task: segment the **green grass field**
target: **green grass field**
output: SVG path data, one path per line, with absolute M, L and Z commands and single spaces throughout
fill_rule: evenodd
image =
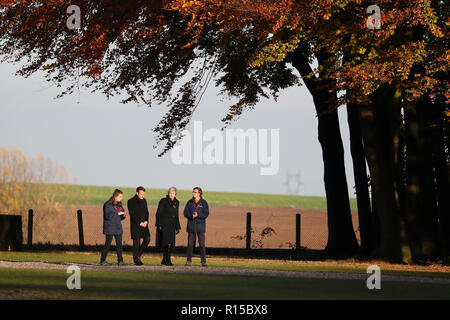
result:
M 219 206 L 234 206 L 285 207 L 326 211 L 326 198 L 315 196 L 304 196 L 282 195 L 243 193 L 219 192 L 204 190 L 204 196 L 210 205 Z M 67 185 L 63 188 L 64 192 L 58 193 L 55 199 L 63 205 L 102 205 L 110 196 L 116 187 L 100 186 Z M 164 197 L 167 193 L 167 189 L 147 189 L 146 196 L 149 205 L 157 205 L 160 198 Z M 177 197 L 180 201 L 183 204 L 192 197 L 191 190 L 179 190 Z M 124 198 L 127 199 L 131 197 L 135 194 L 135 188 L 117 187 L 124 192 Z M 357 211 L 356 199 L 350 198 L 351 211 Z M 46 185 L 47 188 L 60 188 L 60 185 Z
M 368 290 L 364 280 L 310 279 L 298 278 L 278 278 L 257 276 L 178 274 L 147 272 L 101 271 L 82 271 L 81 278 L 82 290 L 70 290 L 66 288 L 67 273 L 63 270 L 16 269 L 2 268 L 0 272 L 0 299 L 194 299 L 278 299 L 282 300 L 299 299 L 450 299 L 450 286 L 446 284 L 437 284 L 409 282 L 382 281 L 382 290 Z M 208 257 L 209 267 L 226 267 L 292 271 L 364 273 L 368 264 L 347 261 L 337 263 L 332 261 L 316 262 L 267 260 L 220 257 Z M 64 262 L 69 263 L 98 263 L 99 253 L 93 252 L 56 252 L 0 252 L 0 260 Z M 383 274 L 410 276 L 450 278 L 449 272 L 403 270 L 398 266 L 380 266 Z M 159 265 L 161 256 L 157 254 L 146 254 L 143 260 L 146 265 Z M 176 265 L 184 265 L 185 256 L 175 256 L 173 260 Z M 125 262 L 132 263 L 131 253 L 126 252 L 124 256 Z M 117 257 L 112 251 L 108 260 L 113 263 Z M 194 266 L 199 264 L 199 260 L 194 258 Z

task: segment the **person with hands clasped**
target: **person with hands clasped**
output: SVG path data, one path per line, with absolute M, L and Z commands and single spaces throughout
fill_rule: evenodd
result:
M 126 213 L 122 205 L 123 193 L 120 189 L 115 189 L 112 196 L 108 201 L 104 203 L 103 210 L 103 234 L 105 234 L 105 244 L 102 251 L 100 263 L 102 265 L 109 265 L 106 260 L 107 255 L 110 248 L 113 236 L 115 238 L 117 251 L 118 265 L 126 265 L 123 261 L 122 252 L 122 238 L 123 230 L 121 221 L 126 218 Z
M 193 197 L 187 203 L 184 209 L 184 215 L 188 220 L 187 224 L 188 240 L 187 257 L 187 261 L 185 266 L 191 266 L 192 256 L 195 243 L 197 237 L 200 246 L 201 262 L 203 267 L 207 267 L 206 260 L 205 235 L 206 229 L 206 219 L 209 215 L 209 208 L 207 202 L 202 197 L 202 189 L 199 187 L 195 187 L 193 190 Z
M 159 202 L 156 214 L 156 220 L 155 224 L 159 237 L 159 247 L 163 249 L 164 255 L 161 264 L 163 265 L 172 266 L 171 257 L 171 251 L 175 244 L 175 237 L 179 232 L 181 228 L 180 226 L 178 210 L 179 208 L 179 202 L 176 198 L 177 190 L 174 186 L 168 189 L 168 193 L 165 198 L 162 198 Z
M 133 241 L 133 259 L 136 266 L 144 265 L 140 258 L 150 242 L 150 232 L 148 227 L 149 219 L 148 205 L 144 197 L 146 191 L 144 187 L 140 186 L 136 190 L 136 195 L 128 200 L 127 205 L 130 216 L 130 225 L 131 237 Z M 143 239 L 142 244 L 141 243 L 141 238 Z

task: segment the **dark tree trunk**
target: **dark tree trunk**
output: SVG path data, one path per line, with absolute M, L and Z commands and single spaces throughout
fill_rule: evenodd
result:
M 380 223 L 376 204 L 375 191 L 375 187 L 372 179 L 370 179 L 371 197 L 372 224 L 373 228 L 372 230 L 373 232 L 373 246 L 374 250 L 379 252 L 380 246 Z
M 421 127 L 422 127 L 424 138 L 424 143 L 422 153 L 424 157 L 424 165 L 421 169 L 420 173 L 424 191 L 423 198 L 425 210 L 421 213 L 424 217 L 425 223 L 427 225 L 425 237 L 431 239 L 432 243 L 424 242 L 423 258 L 426 259 L 430 258 L 435 259 L 442 250 L 442 243 L 439 238 L 439 228 L 438 195 L 438 188 L 436 172 L 436 168 L 437 164 L 435 160 L 438 153 L 434 149 L 433 141 L 435 140 L 434 135 L 436 128 L 434 124 L 433 103 L 429 97 L 424 96 L 424 103 L 422 106 L 423 115 Z
M 450 204 L 449 173 L 449 163 L 448 134 L 448 120 L 445 115 L 445 98 L 438 98 L 435 103 L 431 106 L 433 111 L 433 117 L 435 125 L 433 132 L 433 136 L 431 140 L 434 156 L 434 162 L 437 193 L 437 205 L 439 224 L 439 232 L 441 244 L 441 253 L 444 258 L 448 259 L 450 255 Z
M 406 174 L 407 182 L 406 205 L 404 214 L 413 257 L 416 262 L 436 257 L 438 251 L 437 240 L 438 231 L 437 210 L 435 199 L 435 192 L 432 179 L 433 175 L 433 171 L 431 157 L 431 150 L 426 144 L 427 140 L 425 108 L 431 108 L 431 105 L 425 105 L 423 99 L 412 102 L 406 102 L 405 107 L 406 139 L 407 169 Z
M 394 178 L 399 167 L 399 133 L 395 128 L 400 118 L 400 109 L 394 105 L 392 101 L 396 101 L 394 94 L 389 88 L 381 87 L 372 95 L 372 102 L 359 105 L 359 113 L 366 157 L 370 172 L 372 186 L 373 198 L 376 202 L 376 214 L 379 219 L 379 242 L 378 255 L 391 261 L 399 262 L 403 261 L 407 262 L 411 260 L 408 243 L 406 245 L 400 231 L 402 227 L 399 192 L 397 183 Z
M 350 206 L 344 162 L 344 150 L 339 125 L 337 110 L 337 95 L 334 80 L 328 79 L 323 79 L 319 80 L 311 77 L 312 70 L 306 57 L 298 48 L 290 56 L 291 61 L 296 69 L 299 71 L 307 87 L 312 95 L 318 117 L 318 138 L 322 148 L 323 161 L 324 165 L 324 180 L 327 202 L 328 232 L 328 242 L 325 250 L 330 254 L 341 256 L 346 256 L 355 254 L 359 248 L 353 227 Z M 318 55 L 319 65 L 327 60 L 327 54 Z
M 373 219 L 371 209 L 366 162 L 360 124 L 358 106 L 359 105 L 350 103 L 347 106 L 347 111 L 350 134 L 350 146 L 352 158 L 356 192 L 357 198 L 358 215 L 361 243 L 361 253 L 364 255 L 369 255 L 374 248 Z
M 324 180 L 327 199 L 328 224 L 329 236 L 326 251 L 332 254 L 354 254 L 358 248 L 358 245 L 353 227 L 349 200 L 348 189 L 345 172 L 344 159 L 344 152 L 343 145 L 340 134 L 337 110 L 321 115 L 318 120 L 319 141 L 322 148 L 324 167 Z

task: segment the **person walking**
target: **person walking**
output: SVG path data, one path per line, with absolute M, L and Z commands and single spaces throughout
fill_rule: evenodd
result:
M 122 205 L 123 193 L 120 189 L 115 189 L 112 195 L 108 201 L 104 203 L 103 208 L 103 234 L 105 234 L 105 244 L 102 251 L 100 263 L 102 265 L 110 265 L 106 260 L 107 255 L 110 248 L 113 237 L 115 238 L 117 253 L 118 265 L 126 265 L 123 261 L 122 252 L 122 238 L 123 230 L 121 221 L 126 218 L 126 213 Z
M 177 190 L 174 186 L 168 189 L 168 193 L 165 198 L 162 198 L 159 202 L 156 214 L 156 221 L 155 225 L 159 234 L 159 247 L 163 249 L 163 258 L 161 264 L 163 265 L 172 266 L 173 264 L 171 260 L 171 251 L 175 244 L 176 235 L 180 232 L 179 212 L 178 214 L 179 206 L 179 202 L 176 198 Z
M 205 235 L 206 229 L 206 219 L 209 215 L 209 208 L 207 202 L 202 197 L 202 189 L 199 187 L 195 187 L 193 190 L 193 197 L 187 203 L 184 209 L 184 216 L 188 219 L 187 226 L 188 237 L 187 260 L 185 266 L 191 266 L 193 250 L 195 245 L 196 238 L 198 238 L 199 246 L 200 246 L 201 262 L 203 267 L 207 267 L 206 260 Z
M 150 232 L 148 227 L 149 219 L 149 215 L 147 203 L 144 197 L 146 191 L 144 187 L 140 186 L 136 190 L 136 195 L 128 200 L 127 205 L 130 217 L 130 229 L 131 237 L 133 241 L 133 260 L 135 265 L 143 265 L 143 263 L 140 258 L 150 242 Z M 141 244 L 141 239 L 143 240 Z

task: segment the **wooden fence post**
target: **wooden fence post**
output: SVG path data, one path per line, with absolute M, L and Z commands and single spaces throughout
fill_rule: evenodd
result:
M 251 247 L 251 213 L 249 212 L 247 213 L 246 226 L 246 249 L 250 249 Z
M 82 210 L 78 210 L 77 213 L 78 224 L 79 238 L 79 243 L 80 249 L 83 249 L 84 247 L 84 236 L 83 229 L 82 214 Z
M 28 248 L 30 248 L 32 247 L 33 227 L 33 217 L 34 213 L 32 209 L 29 209 L 28 214 L 28 233 L 27 242 Z
M 296 216 L 296 249 L 298 250 L 300 249 L 301 239 L 300 241 L 301 231 L 301 217 L 300 213 L 297 213 Z

